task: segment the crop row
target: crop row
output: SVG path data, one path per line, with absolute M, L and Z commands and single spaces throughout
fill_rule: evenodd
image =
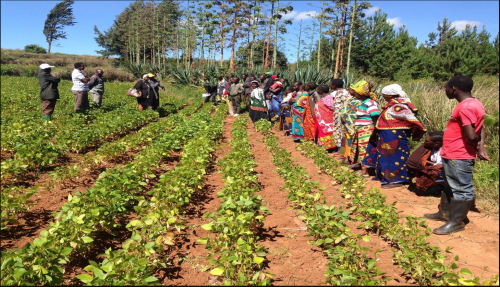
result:
M 326 283 L 334 285 L 379 285 L 391 279 L 383 276 L 384 274 L 376 265 L 376 259 L 369 257 L 369 248 L 360 246 L 359 240 L 369 241 L 370 237 L 352 234 L 347 224 L 350 219 L 350 212 L 340 207 L 321 205 L 327 200 L 322 194 L 313 190 L 325 190 L 316 182 L 312 182 L 303 166 L 296 164 L 288 151 L 281 148 L 277 137 L 270 133 L 271 123 L 267 121 L 258 121 L 255 129 L 265 135 L 264 143 L 272 155 L 272 161 L 277 167 L 277 171 L 285 183 L 285 189 L 289 190 L 287 196 L 298 210 L 299 219 L 304 220 L 308 230 L 308 235 L 312 236 L 315 240 L 308 243 L 321 247 L 328 258 L 328 269 L 326 273 Z
M 206 244 L 206 248 L 209 252 L 207 258 L 213 267 L 210 273 L 219 277 L 224 285 L 270 285 L 270 279 L 273 275 L 263 271 L 263 263 L 267 254 L 264 247 L 258 244 L 258 228 L 262 225 L 265 218 L 264 214 L 269 213 L 269 209 L 262 205 L 262 196 L 254 194 L 259 190 L 257 178 L 254 172 L 255 163 L 248 140 L 248 134 L 246 130 L 247 117 L 240 116 L 233 124 L 231 147 L 231 152 L 219 163 L 220 171 L 225 177 L 224 188 L 216 195 L 223 200 L 216 212 L 209 212 L 203 216 L 210 219 L 210 223 L 204 224 L 202 228 L 209 231 L 208 237 L 198 239 L 199 243 Z
M 41 231 L 41 236 L 21 249 L 10 250 L 2 252 L 2 284 L 10 285 L 41 284 L 61 284 L 64 271 L 63 267 L 70 259 L 69 255 L 73 252 L 84 252 L 93 243 L 93 237 L 99 230 L 109 232 L 120 224 L 114 222 L 123 212 L 128 212 L 128 208 L 136 203 L 147 184 L 147 180 L 156 176 L 152 172 L 154 167 L 158 166 L 163 158 L 167 157 L 171 151 L 178 149 L 200 129 L 211 111 L 211 105 L 206 105 L 189 119 L 183 119 L 174 130 L 168 133 L 159 134 L 142 152 L 136 155 L 134 160 L 126 165 L 113 168 L 101 173 L 94 186 L 84 193 L 78 192 L 73 196 L 69 195 L 68 200 L 55 215 L 56 222 L 51 223 L 47 229 Z
M 391 244 L 393 253 L 393 262 L 404 270 L 404 275 L 413 279 L 421 285 L 480 285 L 479 277 L 466 278 L 461 275 L 472 275 L 470 271 L 464 268 L 459 271 L 457 263 L 459 256 L 455 257 L 453 262 L 449 265 L 444 264 L 445 257 L 439 247 L 430 245 L 427 241 L 427 237 L 432 233 L 425 221 L 420 221 L 413 215 L 408 216 L 401 220 L 394 203 L 386 205 L 386 197 L 376 188 L 366 191 L 365 180 L 357 176 L 339 163 L 328 156 L 324 149 L 310 142 L 304 142 L 296 147 L 306 156 L 313 159 L 319 170 L 333 177 L 335 182 L 341 183 L 340 191 L 345 198 L 350 200 L 347 204 L 351 213 L 358 215 L 353 219 L 358 222 L 358 227 L 368 232 L 375 233 Z M 498 274 L 496 277 L 482 282 L 481 285 L 498 284 Z
M 9 176 L 25 173 L 26 171 L 41 167 L 53 163 L 56 159 L 64 156 L 69 152 L 82 152 L 88 147 L 98 144 L 103 139 L 112 135 L 122 134 L 136 127 L 152 121 L 158 117 L 158 113 L 152 111 L 142 112 L 132 107 L 125 107 L 104 114 L 90 124 L 86 125 L 81 125 L 67 126 L 61 132 L 56 133 L 57 128 L 52 126 L 52 121 L 45 124 L 38 124 L 27 133 L 20 133 L 11 139 L 15 144 L 15 152 L 14 157 L 6 160 L 1 163 L 2 179 Z M 185 101 L 177 101 L 172 104 L 177 108 L 185 104 Z
M 63 182 L 76 179 L 84 169 L 93 169 L 96 165 L 105 160 L 109 160 L 118 156 L 126 153 L 132 149 L 149 142 L 157 135 L 172 129 L 176 126 L 178 122 L 182 122 L 182 118 L 190 115 L 198 109 L 201 105 L 203 101 L 199 100 L 176 114 L 171 114 L 165 118 L 149 124 L 135 133 L 129 134 L 119 140 L 105 143 L 94 153 L 84 155 L 83 161 L 78 164 L 72 165 L 67 165 L 56 168 L 53 172 L 48 172 L 52 177 L 54 182 L 61 180 Z M 27 202 L 28 198 L 36 192 L 37 188 L 30 188 L 28 193 L 25 195 L 19 187 L 5 188 L 2 192 L 2 231 L 8 227 L 4 224 L 8 222 L 12 224 L 16 223 L 15 216 L 18 212 L 26 210 L 31 202 Z
M 167 117 L 151 123 L 134 133 L 129 134 L 115 141 L 103 143 L 96 152 L 87 154 L 83 158 L 79 164 L 62 166 L 55 169 L 51 174 L 54 182 L 61 180 L 63 182 L 76 178 L 86 169 L 93 169 L 99 166 L 105 161 L 111 160 L 128 153 L 132 150 L 139 148 L 143 148 L 158 134 L 171 130 L 177 126 L 177 123 L 182 122 L 182 118 L 193 114 L 202 104 L 202 100 L 197 101 L 176 113 L 171 114 Z
M 110 247 L 105 253 L 99 256 L 105 259 L 99 263 L 93 261 L 84 269 L 92 274 L 81 274 L 76 276 L 84 283 L 90 285 L 116 285 L 120 286 L 129 285 L 150 285 L 159 280 L 152 275 L 156 267 L 166 267 L 168 259 L 162 256 L 175 242 L 175 235 L 172 231 L 174 227 L 179 230 L 184 227 L 181 218 L 192 195 L 196 190 L 200 190 L 205 179 L 204 175 L 209 165 L 212 161 L 211 155 L 215 141 L 221 136 L 227 107 L 221 105 L 212 119 L 208 119 L 204 122 L 200 122 L 201 126 L 197 133 L 185 146 L 182 152 L 181 160 L 174 169 L 162 175 L 160 181 L 150 193 L 150 199 L 142 197 L 135 209 L 140 218 L 129 222 L 127 226 L 132 232 L 132 236 L 124 242 L 121 249 L 113 251 Z

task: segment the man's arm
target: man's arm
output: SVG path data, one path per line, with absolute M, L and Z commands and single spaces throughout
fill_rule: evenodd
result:
M 90 88 L 91 90 L 94 86 L 96 81 L 96 77 L 94 74 L 90 79 L 88 83 L 89 90 Z
M 465 140 L 471 145 L 475 147 L 477 147 L 480 141 L 481 141 L 480 137 L 478 137 L 475 131 L 474 125 L 470 124 L 469 125 L 465 125 L 461 127 L 461 130 Z
M 51 82 L 58 83 L 62 80 L 60 78 L 52 76 L 53 75 L 48 74 L 46 77 L 46 81 L 47 80 Z
M 483 160 L 491 161 L 491 159 L 489 157 L 487 149 L 485 147 L 485 138 L 486 138 L 484 126 L 482 128 L 481 126 L 480 138 L 481 136 L 477 149 L 477 154 L 480 159 Z

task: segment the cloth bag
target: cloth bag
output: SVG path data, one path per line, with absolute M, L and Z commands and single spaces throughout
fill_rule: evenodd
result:
M 138 98 L 142 96 L 136 91 L 138 90 L 131 88 L 129 88 L 127 92 L 127 95 L 133 97 Z

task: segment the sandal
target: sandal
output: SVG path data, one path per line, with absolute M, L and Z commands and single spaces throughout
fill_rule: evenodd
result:
M 360 169 L 361 168 L 361 164 L 352 164 L 348 167 L 351 169 Z

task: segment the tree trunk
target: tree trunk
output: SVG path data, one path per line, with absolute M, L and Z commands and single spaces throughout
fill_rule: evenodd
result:
M 274 11 L 274 1 L 272 4 L 270 21 L 269 22 L 268 36 L 267 43 L 266 54 L 264 64 L 264 71 L 268 71 L 267 70 L 268 65 L 269 57 L 270 39 L 272 23 L 272 21 L 271 21 L 273 17 Z
M 346 35 L 345 27 L 342 32 L 342 40 L 340 61 L 339 71 L 342 72 L 343 70 L 343 58 L 345 47 L 345 43 Z M 346 9 L 344 16 L 344 23 L 348 22 L 347 21 L 347 6 Z
M 221 20 L 221 52 L 220 67 L 223 67 L 223 57 L 224 41 L 224 34 L 223 30 L 224 26 L 224 22 L 225 21 Z
M 52 53 L 51 52 L 51 45 L 52 41 L 48 41 L 48 54 Z
M 356 5 L 356 0 L 355 1 L 353 5 L 353 8 L 351 20 L 350 31 L 350 36 L 348 50 L 346 73 L 347 77 L 349 75 L 350 59 L 351 50 L 353 34 L 354 25 L 355 21 Z
M 342 7 L 341 20 L 340 25 L 339 23 L 340 29 L 338 44 L 338 48 L 337 52 L 335 69 L 334 73 L 334 77 L 337 78 L 338 68 L 340 54 L 341 44 L 341 39 L 343 32 L 343 22 L 344 16 L 343 18 L 344 12 L 344 8 L 346 7 Z
M 319 21 L 319 32 L 318 47 L 318 51 L 317 68 L 318 72 L 320 70 L 321 58 L 321 39 L 322 25 L 322 21 L 321 17 L 323 16 L 324 10 L 323 12 L 324 2 L 322 1 L 320 20 Z
M 276 69 L 277 59 L 277 47 L 278 43 L 277 42 L 278 40 L 277 35 L 278 27 L 278 23 L 279 23 L 277 15 L 276 14 L 275 21 L 275 33 L 274 37 L 275 37 L 273 53 L 273 68 Z M 279 0 L 277 0 L 277 4 L 276 11 L 279 11 Z
M 299 35 L 297 47 L 297 60 L 296 65 L 297 63 L 297 68 L 299 67 L 300 57 L 300 48 L 301 40 L 302 24 L 302 19 L 300 20 L 299 29 Z
M 233 33 L 231 43 L 231 51 L 230 68 L 233 73 L 234 73 L 235 67 L 234 59 L 235 53 L 236 34 L 236 28 L 238 12 L 238 8 L 236 5 L 232 8 L 236 10 L 234 11 L 233 28 Z

